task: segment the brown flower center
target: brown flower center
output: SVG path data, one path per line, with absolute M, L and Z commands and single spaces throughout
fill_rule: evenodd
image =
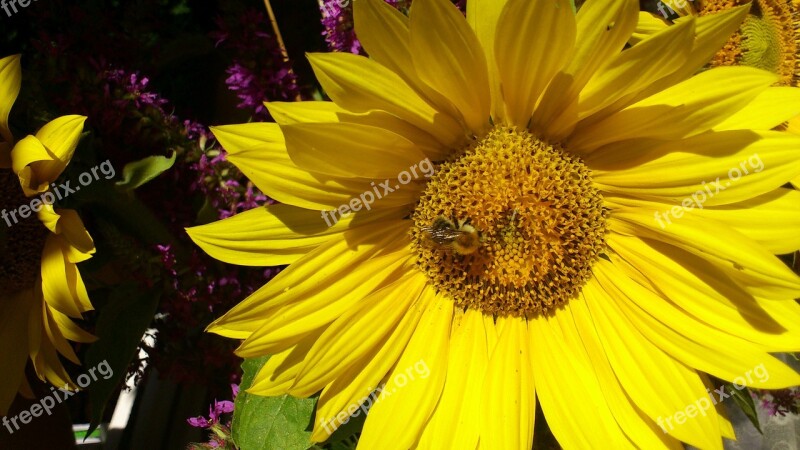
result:
M 564 151 L 560 146 L 546 143 L 525 130 L 496 127 L 484 138 L 440 165 L 430 180 L 413 216 L 412 238 L 420 269 L 427 275 L 437 290 L 449 296 L 460 306 L 475 308 L 487 314 L 529 317 L 541 314 L 566 303 L 577 295 L 591 275 L 592 264 L 605 248 L 606 216 L 601 195 L 593 185 L 589 170 L 580 159 Z
M 0 169 L 0 293 L 9 294 L 33 286 L 40 275 L 41 257 L 48 231 L 34 213 L 27 218 L 21 218 L 17 212 L 17 208 L 30 202 L 23 194 L 18 177 L 9 170 Z

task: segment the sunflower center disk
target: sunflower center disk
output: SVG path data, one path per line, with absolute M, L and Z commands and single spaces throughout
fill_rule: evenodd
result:
M 576 296 L 591 274 L 591 266 L 605 247 L 606 220 L 602 197 L 592 183 L 589 170 L 580 159 L 565 152 L 561 148 L 542 141 L 526 131 L 496 127 L 484 138 L 440 165 L 430 180 L 413 216 L 412 238 L 419 266 L 439 292 L 451 297 L 459 306 L 474 308 L 493 315 L 532 317 L 562 305 Z
M 9 170 L 0 170 L 0 212 L 15 211 L 16 223 L 11 215 L 6 215 L 6 219 L 0 220 L 0 293 L 9 294 L 33 286 L 39 276 L 40 270 L 41 256 L 48 231 L 39 220 L 35 213 L 23 220 L 16 211 L 22 205 L 29 204 L 30 200 L 25 197 L 20 186 L 19 180 L 15 174 Z

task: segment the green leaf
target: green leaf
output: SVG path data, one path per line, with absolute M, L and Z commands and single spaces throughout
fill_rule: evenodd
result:
M 171 157 L 157 156 L 151 156 L 144 159 L 126 164 L 123 169 L 122 180 L 115 183 L 119 188 L 126 191 L 134 190 L 148 182 L 172 167 L 176 159 L 177 153 L 173 151 Z
M 91 425 L 87 433 L 91 434 L 102 420 L 106 405 L 119 384 L 123 381 L 129 366 L 137 352 L 138 346 L 147 328 L 153 320 L 160 298 L 161 290 L 142 291 L 137 285 L 125 285 L 112 289 L 107 304 L 99 312 L 95 333 L 99 340 L 87 349 L 83 367 L 88 371 L 93 368 L 110 368 L 111 374 L 108 379 L 101 375 L 89 388 L 89 396 L 91 408 Z M 102 372 L 108 373 L 107 369 Z
M 763 431 L 761 430 L 756 409 L 753 398 L 748 387 L 740 390 L 731 384 L 726 384 L 728 391 L 732 393 L 733 399 L 757 430 L 763 435 Z
M 233 440 L 239 449 L 244 450 L 277 449 L 286 450 L 305 450 L 313 446 L 310 441 L 312 421 L 317 399 L 313 398 L 307 399 L 299 399 L 286 395 L 278 397 L 265 397 L 249 394 L 245 391 L 251 386 L 256 375 L 269 358 L 269 356 L 245 360 L 242 366 L 244 372 L 239 394 L 236 399 L 232 427 Z

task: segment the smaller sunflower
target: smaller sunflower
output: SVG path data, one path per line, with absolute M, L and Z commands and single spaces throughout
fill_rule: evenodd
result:
M 708 64 L 712 67 L 741 65 L 755 67 L 775 73 L 780 77 L 776 84 L 780 86 L 800 87 L 800 0 L 698 0 L 691 2 L 680 0 L 660 0 L 658 7 L 662 14 L 667 15 L 665 7 L 680 16 L 675 22 L 680 22 L 689 16 L 701 16 L 729 10 L 748 4 L 751 10 L 740 27 Z M 641 11 L 638 24 L 631 43 L 636 44 L 668 26 L 668 22 L 655 15 Z M 800 135 L 800 105 L 794 104 L 797 116 L 791 120 L 785 128 L 790 132 Z M 800 190 L 800 176 L 790 182 Z M 777 102 L 785 99 L 771 99 Z
M 8 124 L 8 115 L 21 87 L 21 69 L 18 55 L 0 59 L 0 213 L 4 217 L 0 224 L 0 290 L 3 294 L 0 324 L 0 414 L 6 414 L 17 393 L 30 394 L 30 388 L 24 376 L 25 367 L 29 358 L 38 377 L 60 387 L 76 388 L 59 359 L 59 354 L 76 364 L 81 364 L 68 341 L 84 343 L 94 342 L 95 338 L 72 321 L 93 308 L 76 264 L 89 259 L 95 251 L 93 242 L 76 211 L 53 207 L 56 195 L 49 189 L 69 163 L 79 140 L 86 117 L 75 115 L 60 117 L 44 125 L 38 132 L 15 143 Z
M 703 16 L 729 10 L 744 5 L 750 5 L 750 11 L 741 26 L 729 39 L 723 48 L 719 50 L 709 65 L 713 67 L 720 66 L 742 65 L 759 68 L 778 74 L 780 78 L 778 84 L 784 86 L 799 86 L 798 68 L 800 64 L 797 29 L 800 24 L 798 6 L 790 0 L 698 0 L 691 2 L 680 0 L 661 0 L 658 9 L 664 16 L 669 11 L 681 16 L 675 22 L 681 22 L 685 16 Z M 647 13 L 641 13 L 636 35 L 639 39 L 667 26 L 667 22 Z

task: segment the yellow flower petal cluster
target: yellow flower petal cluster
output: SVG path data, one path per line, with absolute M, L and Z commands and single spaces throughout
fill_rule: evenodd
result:
M 60 360 L 60 355 L 76 364 L 80 362 L 68 341 L 91 343 L 96 339 L 71 320 L 81 318 L 83 313 L 93 309 L 76 264 L 90 258 L 95 252 L 94 244 L 76 211 L 56 208 L 35 197 L 47 192 L 69 163 L 78 143 L 85 119 L 81 116 L 64 116 L 47 123 L 35 134 L 15 142 L 8 123 L 8 116 L 21 88 L 21 71 L 19 55 L 0 59 L 0 209 L 5 214 L 24 205 L 35 205 L 39 211 L 26 218 L 19 214 L 0 223 L 0 287 L 3 311 L 0 318 L 0 414 L 5 414 L 17 393 L 31 393 L 24 375 L 27 361 L 31 361 L 38 377 L 60 388 L 75 387 Z
M 800 89 L 776 87 L 777 75 L 750 67 L 719 67 L 699 73 L 746 18 L 747 7 L 685 20 L 627 48 L 638 22 L 637 0 L 588 0 L 576 15 L 566 0 L 469 0 L 466 19 L 446 0 L 415 0 L 407 18 L 380 0 L 355 1 L 355 31 L 371 58 L 341 53 L 309 55 L 317 78 L 333 102 L 268 103 L 276 122 L 215 127 L 214 132 L 234 163 L 265 193 L 282 204 L 258 208 L 218 222 L 189 229 L 193 241 L 221 261 L 254 266 L 288 264 L 288 268 L 210 326 L 211 332 L 243 341 L 237 352 L 243 358 L 272 354 L 249 390 L 254 394 L 309 396 L 320 392 L 312 440 L 321 442 L 379 386 L 378 400 L 370 409 L 358 446 L 363 449 L 531 449 L 537 405 L 563 448 L 681 448 L 681 441 L 705 449 L 719 449 L 733 431 L 720 404 L 687 418 L 684 410 L 708 395 L 709 375 L 759 388 L 778 388 L 800 384 L 800 376 L 769 353 L 800 350 L 800 279 L 774 255 L 800 248 L 800 192 L 781 188 L 800 173 L 795 154 L 800 136 L 771 130 L 796 114 L 789 103 L 800 101 Z M 329 226 L 320 216 L 385 183 L 383 198 Z M 434 162 L 435 174 L 400 185 L 395 177 L 423 159 Z M 467 235 L 478 238 L 478 248 L 460 252 L 447 242 Z M 422 361 L 429 376 L 408 380 Z M 768 371 L 768 378 L 751 376 L 755 367 Z
M 779 75 L 776 85 L 800 87 L 800 4 L 794 0 L 698 0 L 691 2 L 680 0 L 663 0 L 659 6 L 661 13 L 666 13 L 665 5 L 682 17 L 675 22 L 679 22 L 689 15 L 705 15 L 733 9 L 741 5 L 749 5 L 750 11 L 741 26 L 729 39 L 709 63 L 710 66 L 722 66 L 741 65 L 759 68 L 770 71 Z M 638 43 L 653 33 L 666 27 L 668 23 L 656 15 L 641 11 L 637 29 L 634 33 L 632 43 Z M 789 120 L 788 131 L 800 134 L 800 105 L 794 103 L 797 116 Z M 794 186 L 800 189 L 800 176 L 791 181 Z M 775 99 L 780 102 L 792 99 Z

